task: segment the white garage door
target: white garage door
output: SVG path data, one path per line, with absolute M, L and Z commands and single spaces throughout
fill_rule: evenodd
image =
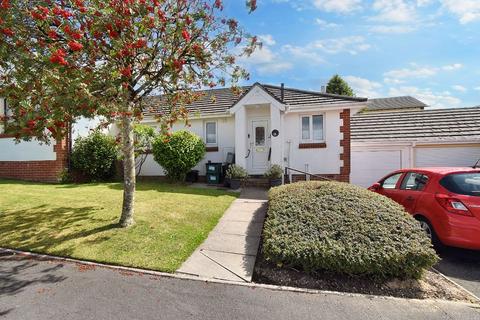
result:
M 363 151 L 352 151 L 351 156 L 351 183 L 359 186 L 368 187 L 389 173 L 402 168 L 402 150 L 367 150 Z
M 476 147 L 472 146 L 466 147 L 458 146 L 460 147 L 427 148 L 423 148 L 421 147 L 415 148 L 415 163 L 416 167 L 437 167 L 446 166 L 469 167 L 473 166 L 480 157 L 480 145 Z

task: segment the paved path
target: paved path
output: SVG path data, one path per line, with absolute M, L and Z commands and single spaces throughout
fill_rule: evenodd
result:
M 264 320 L 295 319 L 348 320 L 393 319 L 419 319 L 426 320 L 435 319 L 476 320 L 480 319 L 480 310 L 470 305 L 435 301 L 423 301 L 355 296 L 343 296 L 332 294 L 308 294 L 242 286 L 231 284 L 221 284 L 161 277 L 127 272 L 121 272 L 103 268 L 93 268 L 71 263 L 45 262 L 30 259 L 12 260 L 8 257 L 0 257 L 0 320 L 39 320 L 60 319 L 73 320 L 96 319 L 128 320 L 135 319 L 211 319 L 260 319 Z
M 204 278 L 227 280 L 231 281 L 250 282 L 252 278 L 255 262 L 267 206 L 267 195 L 265 189 L 247 188 L 242 191 L 240 198 L 235 200 L 205 241 L 183 264 L 177 271 L 177 273 L 193 275 Z
M 442 259 L 438 265 L 435 268 L 450 278 L 458 283 L 478 297 L 480 297 L 480 251 L 465 250 L 456 248 L 444 247 L 437 251 Z

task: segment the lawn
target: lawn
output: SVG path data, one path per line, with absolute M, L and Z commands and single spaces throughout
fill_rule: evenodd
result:
M 204 189 L 150 182 L 138 183 L 136 198 L 135 226 L 127 229 L 118 228 L 116 224 L 121 211 L 122 199 L 122 185 L 117 183 L 74 185 L 56 185 L 0 180 L 0 247 L 4 247 L 120 265 L 170 272 L 174 272 L 207 236 L 236 196 L 229 192 L 211 189 Z

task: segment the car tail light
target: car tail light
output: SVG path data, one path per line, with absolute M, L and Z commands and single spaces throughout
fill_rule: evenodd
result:
M 466 216 L 472 216 L 473 218 L 473 215 L 467 207 L 460 200 L 450 196 L 443 194 L 435 194 L 436 198 L 440 205 L 448 211 L 452 213 L 453 213 Z

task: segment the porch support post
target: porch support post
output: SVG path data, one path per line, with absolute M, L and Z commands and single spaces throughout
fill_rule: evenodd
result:
M 279 131 L 279 135 L 276 137 L 271 136 L 271 165 L 275 164 L 279 165 L 283 167 L 283 163 L 282 159 L 283 155 L 282 149 L 283 139 L 284 132 L 283 131 L 281 117 L 281 112 L 276 106 L 270 105 L 270 113 L 271 131 L 275 130 L 275 129 Z M 268 134 L 271 135 L 271 132 Z
M 247 159 L 245 158 L 247 155 L 246 144 L 247 146 L 247 126 L 246 111 L 243 105 L 235 114 L 235 163 L 243 168 L 247 169 Z

